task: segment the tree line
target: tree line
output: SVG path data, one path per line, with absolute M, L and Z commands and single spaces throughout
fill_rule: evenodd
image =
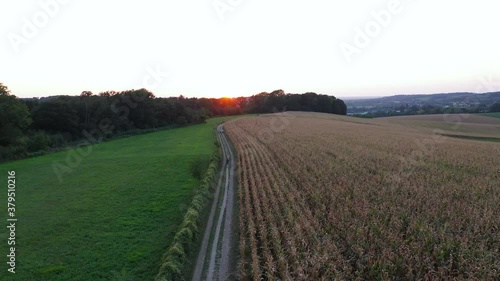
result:
M 297 94 L 287 94 L 282 90 L 277 90 L 270 93 L 265 92 L 249 97 L 227 98 L 187 98 L 182 96 L 165 98 L 157 97 L 147 89 L 131 90 L 119 92 L 107 91 L 95 94 L 89 91 L 82 92 L 80 96 L 54 96 L 43 98 L 19 98 L 12 94 L 6 86 L 0 83 L 0 161 L 19 159 L 70 146 L 83 139 L 98 142 L 112 138 L 157 130 L 163 128 L 202 123 L 208 118 L 216 116 L 223 116 L 253 113 L 268 113 L 284 111 L 312 111 L 346 115 L 348 109 L 343 101 L 332 96 L 313 93 Z

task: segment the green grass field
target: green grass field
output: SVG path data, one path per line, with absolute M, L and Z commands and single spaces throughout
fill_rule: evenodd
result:
M 0 165 L 4 190 L 0 195 L 2 217 L 5 225 L 0 233 L 3 277 L 7 274 L 8 236 L 7 227 L 7 171 L 16 171 L 16 179 L 16 274 L 8 277 L 16 280 L 152 280 L 158 270 L 161 257 L 169 245 L 193 196 L 193 189 L 199 185 L 199 180 L 192 177 L 189 167 L 191 162 L 201 157 L 208 160 L 215 148 L 214 126 L 228 118 L 213 118 L 205 124 L 169 130 L 121 139 L 93 146 L 91 153 L 59 181 L 51 165 L 56 161 L 64 163 L 69 152 L 62 152 Z
M 500 142 L 500 138 L 486 137 L 471 136 L 461 135 L 441 134 L 444 136 L 452 137 L 456 138 L 472 140 L 485 141 L 496 142 Z
M 486 113 L 480 115 L 486 116 L 498 118 L 500 118 L 500 112 L 495 112 L 497 113 Z

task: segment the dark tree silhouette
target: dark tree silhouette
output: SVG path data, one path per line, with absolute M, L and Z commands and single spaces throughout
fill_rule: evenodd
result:
M 5 85 L 0 83 L 0 146 L 4 146 L 0 152 L 0 160 L 12 159 L 31 151 L 65 145 L 69 141 L 73 141 L 88 137 L 89 134 L 99 135 L 100 139 L 122 134 L 130 134 L 139 130 L 146 130 L 164 127 L 179 126 L 200 123 L 211 117 L 243 114 L 248 113 L 269 113 L 285 111 L 311 111 L 340 114 L 346 114 L 346 107 L 344 102 L 332 96 L 318 94 L 311 92 L 303 94 L 287 94 L 282 89 L 269 92 L 263 92 L 249 97 L 227 98 L 187 98 L 183 96 L 166 98 L 158 98 L 151 92 L 146 89 L 132 90 L 119 92 L 113 91 L 102 92 L 96 95 L 89 91 L 84 91 L 78 96 L 53 96 L 45 98 L 37 98 L 19 99 L 11 94 Z M 104 133 L 103 125 L 106 129 Z
M 492 105 L 490 109 L 490 112 L 500 112 L 500 103 L 496 103 Z
M 29 114 L 28 107 L 13 95 L 11 95 L 7 87 L 0 82 L 0 146 L 7 146 L 19 143 L 23 135 L 23 131 L 31 124 L 31 119 Z

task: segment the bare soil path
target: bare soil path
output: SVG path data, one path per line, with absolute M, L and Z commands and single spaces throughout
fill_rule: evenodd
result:
M 222 124 L 217 127 L 217 138 L 222 147 L 224 163 L 221 170 L 213 201 L 199 254 L 197 260 L 192 280 L 194 281 L 203 280 L 229 280 L 231 273 L 231 265 L 233 261 L 231 246 L 234 236 L 232 232 L 233 218 L 233 212 L 235 205 L 234 172 L 236 163 L 236 159 L 224 132 Z M 221 198 L 221 192 L 223 193 Z

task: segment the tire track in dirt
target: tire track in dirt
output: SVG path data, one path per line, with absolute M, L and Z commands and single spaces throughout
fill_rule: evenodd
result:
M 231 270 L 231 244 L 233 234 L 231 233 L 233 221 L 233 211 L 235 202 L 234 181 L 235 157 L 233 153 L 223 129 L 222 124 L 217 127 L 217 138 L 222 147 L 224 163 L 221 170 L 210 213 L 199 254 L 197 260 L 192 280 L 195 281 L 202 280 L 203 274 L 206 270 L 206 280 L 228 280 Z M 224 192 L 222 200 L 219 200 L 221 190 Z M 217 216 L 218 220 L 214 230 L 214 221 Z M 211 234 L 214 233 L 213 240 L 210 241 Z M 210 258 L 208 264 L 206 262 L 208 255 Z

